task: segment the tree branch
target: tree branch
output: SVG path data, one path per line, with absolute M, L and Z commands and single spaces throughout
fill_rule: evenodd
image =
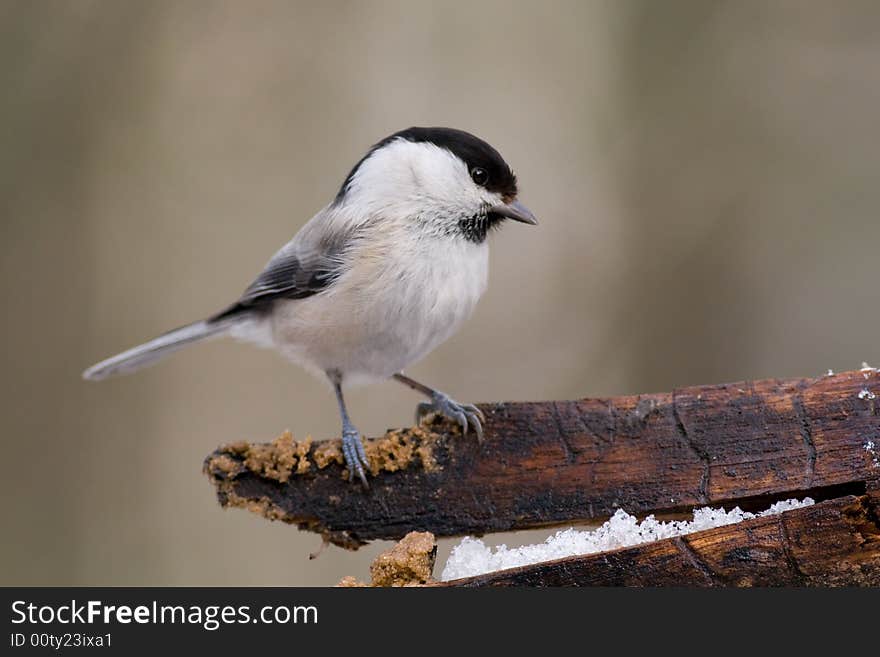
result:
M 878 516 L 879 496 L 874 493 L 860 496 L 847 496 L 770 516 L 758 517 L 735 524 L 603 553 L 572 557 L 495 572 L 468 578 L 432 584 L 438 586 L 481 587 L 488 586 L 880 586 L 880 520 Z
M 678 514 L 706 504 L 734 506 L 757 511 L 780 499 L 810 495 L 819 501 L 847 495 L 861 495 L 880 474 L 880 398 L 880 373 L 868 369 L 812 379 L 772 380 L 686 388 L 670 393 L 570 401 L 481 404 L 487 418 L 483 445 L 440 419 L 412 429 L 392 431 L 366 444 L 372 475 L 368 492 L 346 480 L 339 440 L 294 442 L 288 433 L 269 444 L 237 443 L 220 447 L 206 459 L 205 468 L 223 506 L 239 506 L 320 533 L 329 541 L 352 549 L 372 539 L 399 539 L 412 530 L 429 531 L 438 536 L 488 533 L 607 518 L 619 507 L 633 514 Z

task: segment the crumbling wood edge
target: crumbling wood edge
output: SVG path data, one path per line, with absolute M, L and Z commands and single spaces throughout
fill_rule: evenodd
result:
M 221 505 L 241 507 L 321 534 L 330 542 L 352 549 L 372 539 L 399 539 L 411 531 L 429 531 L 438 536 L 472 535 L 605 519 L 619 508 L 638 516 L 683 514 L 698 506 L 710 505 L 762 510 L 778 499 L 809 496 L 819 501 L 862 494 L 880 474 L 880 373 L 869 368 L 810 379 L 768 380 L 686 388 L 667 393 L 569 401 L 481 404 L 487 418 L 483 445 L 441 420 L 366 441 L 371 473 L 369 491 L 348 482 L 338 440 L 295 442 L 288 433 L 269 444 L 237 443 L 220 447 L 205 460 L 205 471 L 215 486 Z
M 468 578 L 429 584 L 433 586 L 473 587 L 500 586 L 684 586 L 692 587 L 742 586 L 880 586 L 880 494 L 875 491 L 861 496 L 845 496 L 775 515 L 755 518 L 735 524 L 612 551 L 568 558 L 489 573 Z

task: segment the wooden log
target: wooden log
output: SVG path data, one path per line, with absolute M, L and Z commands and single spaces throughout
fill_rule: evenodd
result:
M 811 379 L 768 380 L 686 388 L 667 393 L 569 401 L 482 404 L 487 420 L 482 445 L 441 419 L 366 442 L 372 473 L 369 491 L 347 481 L 338 440 L 296 443 L 286 434 L 270 444 L 237 443 L 219 448 L 205 460 L 205 471 L 215 485 L 221 505 L 242 507 L 322 534 L 329 541 L 352 549 L 372 539 L 399 539 L 410 531 L 429 531 L 438 536 L 473 535 L 608 518 L 619 507 L 633 514 L 681 514 L 701 505 L 738 505 L 747 510 L 761 510 L 779 498 L 811 496 L 818 500 L 865 492 L 867 483 L 880 477 L 880 373 L 867 369 Z
M 436 586 L 476 587 L 491 586 L 689 586 L 700 587 L 735 586 L 880 586 L 880 496 L 874 494 L 838 498 L 773 516 L 764 516 L 721 527 L 623 549 L 583 556 L 572 557 L 490 573 L 468 578 L 432 584 Z

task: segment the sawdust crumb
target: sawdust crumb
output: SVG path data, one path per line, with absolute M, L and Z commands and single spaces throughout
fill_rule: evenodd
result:
M 433 472 L 440 469 L 440 467 L 437 463 L 434 454 L 433 446 L 426 443 L 421 443 L 416 451 L 426 472 Z
M 393 472 L 405 468 L 411 462 L 415 449 L 413 443 L 405 439 L 400 431 L 389 431 L 381 438 L 365 441 L 365 452 L 368 460 L 371 474 L 375 476 L 382 470 Z
M 436 541 L 433 534 L 429 532 L 410 532 L 389 550 L 379 555 L 374 561 L 370 569 L 373 587 L 395 587 L 425 584 L 432 580 L 434 565 L 437 549 Z
M 344 576 L 339 582 L 336 586 L 345 588 L 364 587 L 368 587 L 369 585 L 363 582 L 358 580 L 352 576 Z
M 292 522 L 288 515 L 282 508 L 275 504 L 268 498 L 264 496 L 257 499 L 244 498 L 238 495 L 230 487 L 223 491 L 225 499 L 223 506 L 228 507 L 241 508 L 262 516 L 271 521 L 277 521 Z
M 219 472 L 224 474 L 226 478 L 233 478 L 242 471 L 243 467 L 241 463 L 232 458 L 227 453 L 222 453 L 211 457 L 205 465 L 206 472 Z
M 221 446 L 221 450 L 235 455 L 244 456 L 248 451 L 251 446 L 249 442 L 243 440 Z
M 340 441 L 325 441 L 317 445 L 314 450 L 312 457 L 318 469 L 323 469 L 332 463 L 336 463 L 340 465 L 344 465 L 344 459 Z
M 257 500 L 247 500 L 245 508 L 252 512 L 263 516 L 272 521 L 285 519 L 287 515 L 282 509 L 273 503 L 267 497 L 262 497 Z
M 311 470 L 311 463 L 308 458 L 312 443 L 312 437 L 308 435 L 304 441 L 294 443 L 294 452 L 297 458 L 296 473 L 300 475 L 307 473 Z
M 347 479 L 348 473 L 345 464 L 340 440 L 331 440 L 314 443 L 311 436 L 300 442 L 295 441 L 290 431 L 286 431 L 270 443 L 250 443 L 246 441 L 239 441 L 221 446 L 220 453 L 205 463 L 206 472 L 210 468 L 233 479 L 246 468 L 261 477 L 287 483 L 293 474 L 304 475 L 316 469 L 321 470 L 334 463 L 343 466 L 342 477 Z M 432 431 L 432 422 L 424 422 L 417 427 L 390 430 L 380 438 L 364 440 L 364 445 L 369 464 L 369 471 L 374 477 L 383 471 L 394 472 L 405 469 L 413 465 L 420 465 L 429 473 L 440 469 L 436 455 L 436 448 L 444 435 Z
M 298 456 L 301 452 L 301 446 L 306 446 L 305 453 L 307 455 L 310 440 L 299 445 L 294 442 L 293 437 L 290 431 L 286 431 L 271 443 L 263 443 L 251 444 L 246 451 L 244 463 L 247 468 L 261 476 L 285 483 L 289 480 L 292 470 L 297 464 Z
M 393 472 L 405 469 L 416 462 L 420 463 L 425 470 L 429 472 L 439 469 L 434 453 L 435 448 L 441 436 L 425 429 L 421 425 L 407 429 L 390 430 L 381 438 L 365 441 L 365 451 L 370 464 L 370 472 L 375 477 L 380 471 Z

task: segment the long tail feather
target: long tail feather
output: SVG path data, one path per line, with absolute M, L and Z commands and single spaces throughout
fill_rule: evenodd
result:
M 116 375 L 129 373 L 153 364 L 168 355 L 194 342 L 223 334 L 236 323 L 233 319 L 216 321 L 200 321 L 168 332 L 148 342 L 132 348 L 96 364 L 84 371 L 82 377 L 88 380 L 99 380 Z

